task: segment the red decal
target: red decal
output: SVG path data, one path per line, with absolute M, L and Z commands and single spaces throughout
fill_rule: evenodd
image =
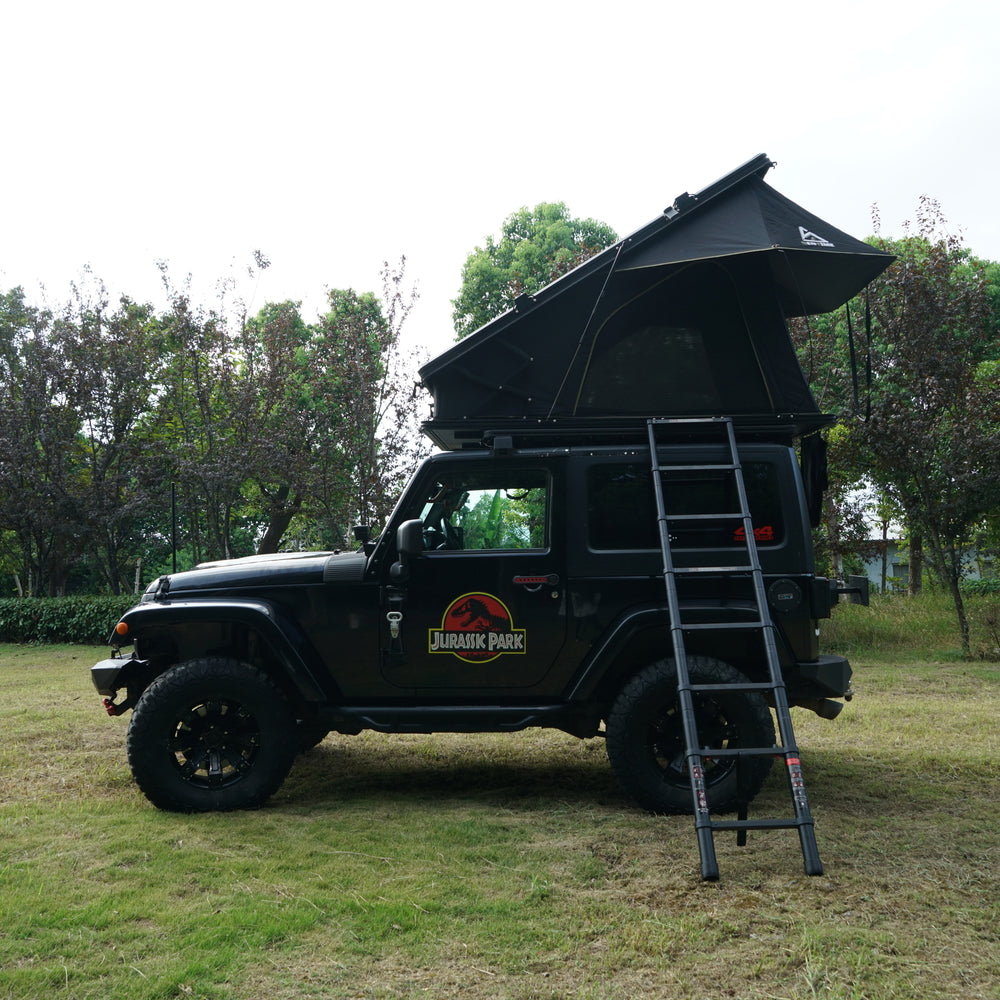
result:
M 757 542 L 773 542 L 775 539 L 775 532 L 773 526 L 769 525 L 765 525 L 760 527 L 754 528 L 754 537 Z M 744 541 L 746 537 L 744 528 L 741 526 L 734 531 L 734 540 L 740 542 Z
M 440 629 L 429 629 L 428 648 L 429 653 L 451 654 L 471 663 L 486 663 L 506 653 L 523 654 L 526 650 L 526 630 L 514 628 L 509 610 L 497 597 L 483 593 L 468 593 L 454 600 L 444 612 Z

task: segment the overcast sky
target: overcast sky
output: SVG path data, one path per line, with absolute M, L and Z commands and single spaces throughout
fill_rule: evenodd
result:
M 884 235 L 899 235 L 923 193 L 939 200 L 948 219 L 978 255 L 1000 260 L 1000 225 L 996 196 L 1000 159 L 1000 7 L 990 2 L 907 0 L 676 3 L 602 2 L 409 3 L 175 2 L 7 2 L 2 16 L 0 290 L 21 284 L 35 300 L 43 283 L 51 305 L 68 298 L 69 284 L 86 264 L 115 292 L 162 302 L 156 260 L 166 260 L 177 282 L 190 272 L 206 304 L 219 277 L 243 271 L 257 247 L 273 262 L 256 286 L 241 284 L 254 309 L 267 300 L 302 299 L 307 320 L 316 317 L 326 286 L 378 291 L 380 265 L 404 254 L 420 295 L 407 336 L 436 354 L 452 342 L 450 313 L 465 256 L 518 207 L 562 199 L 576 216 L 595 217 L 625 235 L 651 220 L 682 191 L 696 191 L 761 152 L 777 162 L 768 183 L 837 227 L 861 238 L 872 232 L 871 205 L 878 203 Z

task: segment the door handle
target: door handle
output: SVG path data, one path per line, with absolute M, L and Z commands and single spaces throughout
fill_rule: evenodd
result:
M 513 581 L 514 585 L 519 585 L 531 588 L 532 587 L 537 588 L 543 586 L 555 586 L 559 584 L 559 578 L 558 574 L 541 575 L 520 575 L 514 576 Z

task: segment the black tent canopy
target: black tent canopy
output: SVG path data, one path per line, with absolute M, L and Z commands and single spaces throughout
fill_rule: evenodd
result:
M 799 367 L 785 318 L 830 311 L 848 300 L 890 264 L 893 257 L 849 236 L 789 201 L 762 180 L 772 163 L 763 154 L 694 196 L 683 194 L 660 217 L 516 306 L 422 367 L 419 374 L 434 400 L 433 417 L 423 425 L 426 433 L 445 449 L 479 444 L 486 432 L 616 428 L 649 416 L 728 415 L 745 429 L 797 435 L 825 424 Z

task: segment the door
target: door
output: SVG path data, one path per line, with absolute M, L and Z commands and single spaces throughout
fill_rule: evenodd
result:
M 394 642 L 386 622 L 382 672 L 392 685 L 428 695 L 447 697 L 493 689 L 508 694 L 532 688 L 542 681 L 563 645 L 566 632 L 565 557 L 558 506 L 563 491 L 545 465 L 494 460 L 443 464 L 420 492 L 422 507 L 409 513 L 423 521 L 424 552 L 410 563 L 410 573 L 399 608 L 398 635 Z

